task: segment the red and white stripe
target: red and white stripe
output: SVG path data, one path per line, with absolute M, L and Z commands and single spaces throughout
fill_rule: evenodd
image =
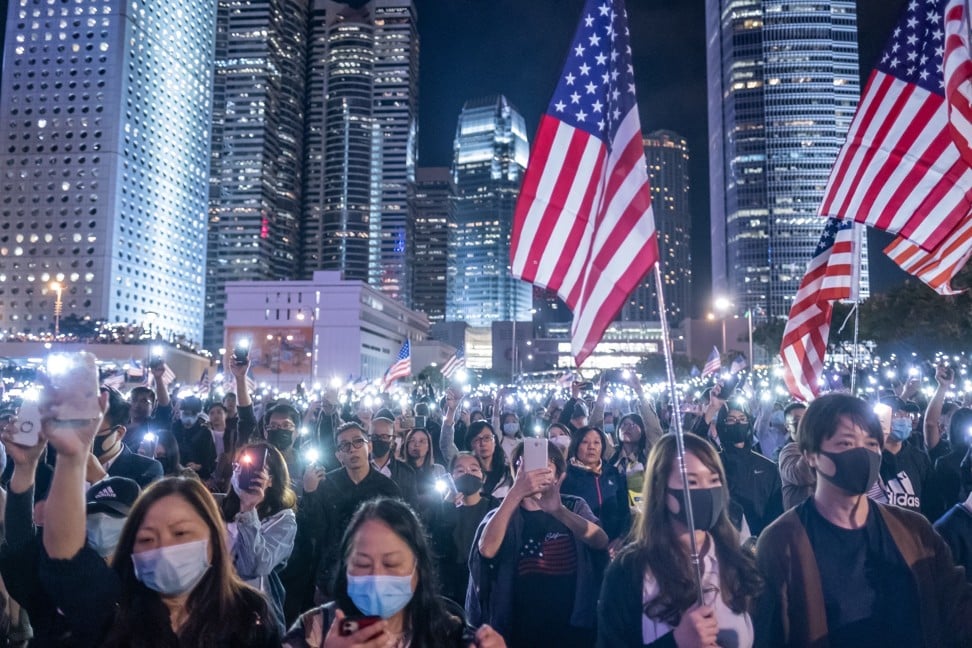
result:
M 384 390 L 388 389 L 394 381 L 411 375 L 411 360 L 410 356 L 406 358 L 398 361 L 392 365 L 386 374 L 383 379 L 384 385 Z
M 851 291 L 851 279 L 853 275 L 855 227 L 838 231 L 835 241 L 830 250 L 812 258 L 794 300 L 785 329 L 781 350 L 785 382 L 794 397 L 807 401 L 818 395 L 820 375 L 823 371 L 834 301 L 847 298 Z
M 966 264 L 972 252 L 972 219 L 967 219 L 937 247 L 931 251 L 926 251 L 903 237 L 898 237 L 884 249 L 885 254 L 906 272 L 918 278 L 941 295 L 954 295 L 965 291 L 951 288 L 951 281 Z
M 955 143 L 966 163 L 972 166 L 972 59 L 970 59 L 969 34 L 970 29 L 967 0 L 951 0 L 945 10 L 945 40 L 943 62 L 943 73 L 945 84 L 945 94 L 948 105 L 948 113 L 949 123 Z
M 543 117 L 516 211 L 511 253 L 513 275 L 557 292 L 574 313 L 572 328 L 572 352 L 579 367 L 590 354 L 631 293 L 658 260 L 658 249 L 637 109 L 632 109 L 623 119 L 610 152 L 601 141 L 548 115 Z

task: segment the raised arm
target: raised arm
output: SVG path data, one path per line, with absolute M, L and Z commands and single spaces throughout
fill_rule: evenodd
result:
M 930 451 L 938 445 L 941 439 L 941 433 L 939 425 L 946 394 L 954 379 L 954 369 L 940 364 L 936 369 L 935 377 L 938 384 L 934 393 L 927 406 L 924 417 L 923 430 L 926 447 Z
M 440 449 L 442 453 L 445 464 L 450 465 L 453 458 L 458 454 L 459 450 L 455 442 L 455 421 L 457 414 L 457 409 L 459 400 L 458 396 L 452 389 L 448 389 L 445 396 L 446 406 L 446 410 L 441 428 L 440 437 Z

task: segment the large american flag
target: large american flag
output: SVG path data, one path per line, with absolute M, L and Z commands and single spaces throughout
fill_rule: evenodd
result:
M 817 395 L 828 342 L 833 302 L 850 297 L 854 259 L 854 222 L 829 218 L 795 297 L 784 332 L 781 350 L 784 372 L 784 380 L 793 396 L 807 402 Z
M 936 249 L 969 214 L 972 203 L 972 170 L 969 152 L 970 129 L 968 100 L 952 90 L 953 80 L 946 84 L 943 61 L 946 50 L 945 15 L 947 0 L 910 0 L 869 80 L 844 145 L 836 161 L 819 211 L 823 215 L 855 220 L 894 233 L 929 251 Z M 959 66 L 967 84 L 969 68 Z
M 966 0 L 951 0 L 944 10 L 944 57 L 939 60 L 948 108 L 950 130 L 957 148 L 967 163 L 972 163 L 970 140 L 972 133 L 972 64 L 970 59 L 968 9 Z M 951 286 L 952 279 L 967 262 L 972 251 L 972 220 L 967 213 L 958 226 L 933 248 L 927 251 L 902 236 L 898 237 L 883 251 L 896 263 L 907 272 L 919 278 L 940 294 L 947 295 L 958 293 Z
M 455 353 L 443 366 L 441 373 L 446 379 L 450 378 L 461 369 L 465 367 L 464 344 L 460 343 Z
M 578 367 L 588 357 L 624 303 L 659 258 L 636 98 L 627 17 L 623 0 L 588 0 L 552 99 L 539 128 L 515 212 L 511 252 L 511 269 L 515 276 L 557 292 L 574 313 L 571 333 L 573 354 Z
M 383 388 L 386 392 L 394 381 L 411 375 L 410 341 L 406 339 L 397 356 L 396 360 L 385 373 L 383 380 Z

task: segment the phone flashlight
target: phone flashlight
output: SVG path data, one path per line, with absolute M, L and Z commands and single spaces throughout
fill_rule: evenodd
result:
M 446 481 L 440 478 L 436 480 L 434 486 L 436 491 L 441 494 L 445 494 L 448 488 Z
M 320 455 L 319 451 L 315 448 L 309 448 L 304 452 L 304 456 L 307 462 L 311 464 L 316 464 L 320 460 Z

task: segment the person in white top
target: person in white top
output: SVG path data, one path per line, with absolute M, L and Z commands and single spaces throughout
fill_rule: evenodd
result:
M 685 461 L 690 487 L 686 494 L 679 469 L 675 436 L 668 434 L 657 441 L 648 457 L 640 518 L 633 531 L 633 538 L 606 570 L 598 606 L 598 646 L 687 646 L 748 648 L 753 645 L 754 635 L 750 612 L 762 583 L 751 554 L 741 550 L 739 535 L 725 512 L 729 500 L 724 471 L 716 451 L 708 442 L 692 434 L 685 434 Z M 698 604 L 698 590 L 690 553 L 690 533 L 694 533 L 702 565 L 703 602 Z M 694 530 L 688 528 L 684 507 L 687 496 L 693 508 Z

